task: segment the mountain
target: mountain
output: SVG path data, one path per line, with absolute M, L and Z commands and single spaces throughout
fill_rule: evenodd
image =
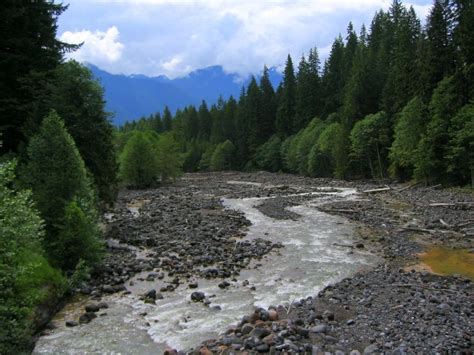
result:
M 237 74 L 226 73 L 221 66 L 213 66 L 196 70 L 181 78 L 171 79 L 165 76 L 149 77 L 142 75 L 119 75 L 109 73 L 91 64 L 86 64 L 96 78 L 100 81 L 105 90 L 106 110 L 116 113 L 113 121 L 115 125 L 121 125 L 127 120 L 134 120 L 143 116 L 147 116 L 158 111 L 162 112 L 166 104 L 172 112 L 191 104 L 199 105 L 203 99 L 209 106 L 217 101 L 220 94 L 226 100 L 232 95 L 237 99 L 240 94 L 241 88 L 249 83 L 250 77 L 243 81 Z M 275 88 L 282 81 L 282 76 L 274 67 L 269 70 L 270 79 Z

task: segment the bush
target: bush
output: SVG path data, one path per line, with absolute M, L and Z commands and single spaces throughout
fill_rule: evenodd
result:
M 182 174 L 182 169 L 184 160 L 180 151 L 178 143 L 176 142 L 171 133 L 165 133 L 161 135 L 160 134 L 157 144 L 156 152 L 157 156 L 158 170 L 161 176 L 161 181 L 166 182 L 170 179 L 174 181 L 176 178 Z
M 265 143 L 257 149 L 255 160 L 259 168 L 262 169 L 273 172 L 278 172 L 281 168 L 281 157 L 280 153 L 281 147 L 282 142 L 279 136 L 274 135 Z
M 202 171 L 209 171 L 210 169 L 211 162 L 212 156 L 216 147 L 217 146 L 211 145 L 210 145 L 202 155 L 201 159 L 199 163 L 199 170 Z
M 127 142 L 120 157 L 120 171 L 121 177 L 126 183 L 140 188 L 147 187 L 155 183 L 159 175 L 159 166 L 158 157 L 156 153 L 156 142 L 151 141 L 143 132 L 137 130 Z
M 44 235 L 43 222 L 33 205 L 30 191 L 16 191 L 10 188 L 14 178 L 15 162 L 0 162 L 0 226 L 0 354 L 7 354 L 25 353 L 30 351 L 30 338 L 34 330 L 34 308 L 51 297 L 60 297 L 65 290 L 65 281 L 61 274 L 50 266 L 43 256 L 43 250 L 41 246 L 41 239 Z
M 315 177 L 330 177 L 335 175 L 337 146 L 335 143 L 341 138 L 342 126 L 340 123 L 332 123 L 324 129 L 321 133 L 317 141 L 313 146 L 308 156 L 308 175 Z
M 302 132 L 297 147 L 297 166 L 297 172 L 304 175 L 308 174 L 308 156 L 312 147 L 316 144 L 319 137 L 321 133 L 324 129 L 326 125 L 318 118 L 314 118 L 307 126 Z
M 387 123 L 388 125 L 387 115 L 383 112 L 369 115 L 355 124 L 350 135 L 352 156 L 361 164 L 361 167 L 368 165 L 372 177 L 375 178 L 378 176 L 383 177 L 385 165 L 385 153 L 383 149 L 388 146 L 388 134 Z
M 226 141 L 217 145 L 212 155 L 210 165 L 211 170 L 215 171 L 230 170 L 233 168 L 234 164 L 236 148 L 228 139 Z
M 76 200 L 73 200 L 66 206 L 64 220 L 61 226 L 57 237 L 53 243 L 53 251 L 59 255 L 54 255 L 54 259 L 59 261 L 58 266 L 65 270 L 74 270 L 81 259 L 87 266 L 93 266 L 99 261 L 102 248 L 99 238 L 99 230 L 97 224 L 90 220 Z
M 416 150 L 427 121 L 427 111 L 425 106 L 419 97 L 415 97 L 403 109 L 396 122 L 394 132 L 394 139 L 390 151 L 389 156 L 391 164 L 390 167 L 390 172 L 393 177 L 410 178 L 416 163 Z

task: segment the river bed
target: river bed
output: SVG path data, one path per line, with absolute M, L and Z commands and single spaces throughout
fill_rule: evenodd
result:
M 183 283 L 174 292 L 163 293 L 164 299 L 156 301 L 156 305 L 147 304 L 140 300 L 140 295 L 151 289 L 158 289 L 170 279 L 145 281 L 147 273 L 138 274 L 126 283 L 125 287 L 132 292 L 127 295 L 113 294 L 102 299 L 109 304 L 109 308 L 101 312 L 106 314 L 95 319 L 90 323 L 71 328 L 64 327 L 65 321 L 76 316 L 87 300 L 70 304 L 55 317 L 56 329 L 38 340 L 34 353 L 98 353 L 156 354 L 168 347 L 185 350 L 197 345 L 206 339 L 214 337 L 257 307 L 266 308 L 271 305 L 289 304 L 293 301 L 315 295 L 328 284 L 334 283 L 360 270 L 374 265 L 378 260 L 368 252 L 348 247 L 354 243 L 354 225 L 343 218 L 318 211 L 312 206 L 334 199 L 357 199 L 356 191 L 351 189 L 341 189 L 336 192 L 318 192 L 312 201 L 288 209 L 301 217 L 297 219 L 276 220 L 265 215 L 256 208 L 265 198 L 223 199 L 222 203 L 227 208 L 241 211 L 252 224 L 249 228 L 245 239 L 260 238 L 282 243 L 284 247 L 265 256 L 262 260 L 253 262 L 250 268 L 243 270 L 235 281 L 229 280 L 230 286 L 224 290 L 218 287 L 219 280 L 197 279 L 198 291 L 204 292 L 211 302 L 209 306 L 190 301 L 191 290 Z

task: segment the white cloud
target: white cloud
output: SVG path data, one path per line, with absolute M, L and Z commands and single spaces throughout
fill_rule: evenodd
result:
M 68 19 L 67 14 L 71 13 L 70 22 L 77 28 L 80 21 L 82 28 L 97 28 L 97 23 L 110 28 L 105 32 L 63 32 L 61 39 L 68 42 L 87 41 L 81 50 L 73 54 L 79 60 L 86 60 L 114 73 L 158 75 L 164 74 L 170 77 L 183 76 L 193 70 L 213 65 L 222 65 L 226 71 L 238 73 L 242 75 L 259 72 L 263 66 L 280 66 L 285 62 L 287 54 L 291 54 L 296 66 L 302 54 L 317 45 L 323 60 L 327 56 L 334 38 L 340 33 L 345 37 L 346 26 L 351 20 L 357 30 L 363 22 L 368 28 L 376 10 L 388 9 L 392 0 L 182 0 L 70 0 L 70 8 L 60 19 L 60 25 L 65 26 L 64 30 L 70 30 L 62 19 Z M 431 0 L 411 0 L 420 17 L 424 17 L 429 9 Z M 84 15 L 80 18 L 72 16 L 75 10 Z M 115 26 L 120 28 L 120 42 L 118 38 L 118 31 Z M 75 40 L 66 39 L 71 35 Z
M 92 31 L 85 30 L 74 32 L 66 31 L 60 36 L 60 40 L 67 43 L 76 44 L 83 43 L 80 49 L 70 54 L 70 57 L 79 61 L 86 62 L 90 62 L 96 64 L 104 64 L 117 62 L 121 59 L 124 46 L 119 40 L 119 30 L 114 25 L 104 32 L 100 31 L 90 32 Z

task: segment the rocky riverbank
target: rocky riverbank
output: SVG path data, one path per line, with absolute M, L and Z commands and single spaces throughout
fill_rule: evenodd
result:
M 262 258 L 276 258 L 283 245 L 264 238 L 245 238 L 249 222 L 242 213 L 224 208 L 222 198 L 246 198 L 267 197 L 256 209 L 275 220 L 299 220 L 299 214 L 288 207 L 303 205 L 314 210 L 344 217 L 356 224 L 358 236 L 355 242 L 339 244 L 349 254 L 361 251 L 370 252 L 383 257 L 379 266 L 354 275 L 326 288 L 318 294 L 284 305 L 275 305 L 267 309 L 257 309 L 229 329 L 219 329 L 225 335 L 209 340 L 187 351 L 202 354 L 251 352 L 337 352 L 341 353 L 463 351 L 468 353 L 474 350 L 473 317 L 474 288 L 470 279 L 460 276 L 440 276 L 432 274 L 426 265 L 420 263 L 419 254 L 435 245 L 472 250 L 474 230 L 472 216 L 474 201 L 473 194 L 443 190 L 395 185 L 390 188 L 371 184 L 308 178 L 284 174 L 252 173 L 187 174 L 173 185 L 142 191 L 122 191 L 116 208 L 104 218 L 108 249 L 105 261 L 89 283 L 77 290 L 97 305 L 108 295 L 135 292 L 134 282 L 146 281 L 155 286 L 143 294 L 141 300 L 152 305 L 176 290 L 189 289 L 190 301 L 203 302 L 220 311 L 200 289 L 202 280 L 214 280 L 224 292 L 230 287 L 253 287 L 249 284 L 237 285 L 238 276 L 249 268 L 259 268 Z M 360 191 L 355 199 L 328 194 L 341 188 L 351 188 Z

